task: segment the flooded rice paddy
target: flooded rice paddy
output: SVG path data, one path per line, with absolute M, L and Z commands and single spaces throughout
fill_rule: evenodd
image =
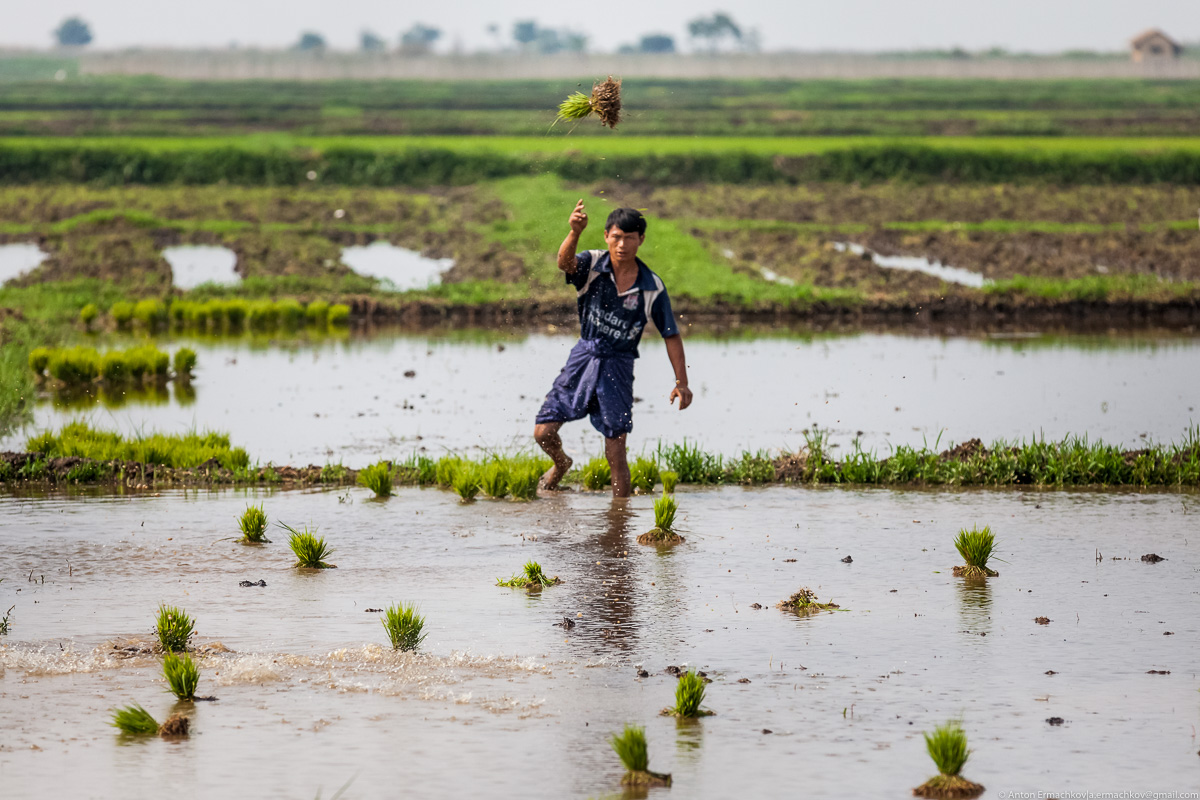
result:
M 991 282 L 980 274 L 969 270 L 946 265 L 938 261 L 923 257 L 893 255 L 889 256 L 867 251 L 862 245 L 838 242 L 833 245 L 840 252 L 848 252 L 862 256 L 868 256 L 874 264 L 883 268 L 917 272 L 930 275 L 950 283 L 954 283 L 974 288 L 982 288 Z
M 237 254 L 229 248 L 216 246 L 195 246 L 189 245 L 164 248 L 162 255 L 171 267 L 174 286 L 180 289 L 192 289 L 204 284 L 225 285 L 237 284 L 242 278 L 236 271 Z
M 1145 441 L 1180 441 L 1189 425 L 1198 422 L 1195 366 L 1200 358 L 1200 340 L 1184 337 L 921 337 L 881 334 L 721 340 L 689 338 L 686 344 L 694 405 L 683 413 L 667 403 L 674 376 L 657 337 L 644 338 L 635 386 L 633 451 L 688 439 L 715 453 L 802 447 L 804 430 L 815 424 L 828 429 L 844 453 L 858 434 L 864 446 L 883 455 L 896 445 L 949 446 L 950 442 L 1081 435 L 1135 448 Z M 197 377 L 182 395 L 107 398 L 108 403 L 81 407 L 78 399 L 46 398 L 35 409 L 35 426 L 45 428 L 84 416 L 103 429 L 179 431 L 194 427 L 220 429 L 260 461 L 293 464 L 340 462 L 357 467 L 380 457 L 400 458 L 421 447 L 430 452 L 529 447 L 533 418 L 575 339 L 563 335 L 477 333 L 452 336 L 397 334 L 270 346 L 243 340 L 187 341 L 199 354 Z M 587 458 L 600 451 L 600 440 L 586 420 L 562 429 L 569 454 Z M 0 449 L 21 449 L 24 433 L 0 442 Z
M 647 725 L 651 769 L 673 773 L 674 788 L 649 790 L 656 797 L 772 796 L 903 797 L 933 773 L 920 732 L 960 716 L 974 751 L 965 773 L 989 792 L 1182 791 L 1196 786 L 1200 613 L 1195 496 L 1179 493 L 867 490 L 727 487 L 680 492 L 682 545 L 664 552 L 636 545 L 636 536 L 653 525 L 650 497 L 615 506 L 604 493 L 562 493 L 530 503 L 460 503 L 446 491 L 407 489 L 385 502 L 370 501 L 367 490 L 249 494 L 235 492 L 1 498 L 5 551 L 0 601 L 14 605 L 11 634 L 0 641 L 0 774 L 7 796 L 40 796 L 50 775 L 62 794 L 77 797 L 254 796 L 324 797 L 353 780 L 348 796 L 431 795 L 620 796 L 621 769 L 605 738 L 629 721 Z M 220 699 L 188 706 L 193 736 L 180 742 L 125 740 L 107 726 L 109 709 L 136 700 L 161 720 L 173 709 L 155 657 L 120 649 L 149 640 L 158 603 L 179 604 L 197 618 L 201 693 Z M 317 524 L 335 548 L 336 571 L 297 572 L 281 535 L 261 548 L 233 543 L 234 518 L 250 501 L 263 503 L 271 520 Z M 998 536 L 999 577 L 975 584 L 951 577 L 957 529 L 989 523 Z M 418 602 L 429 621 L 423 655 L 392 654 L 374 609 L 402 601 Z M 657 713 L 673 702 L 674 679 L 665 668 L 682 665 L 706 671 L 711 680 L 705 704 L 717 715 L 686 723 Z M 494 587 L 529 558 L 565 581 L 538 594 Z M 773 606 L 803 585 L 844 609 L 801 618 Z M 1168 559 L 1152 565 L 1139 559 L 1151 551 Z
M 37 244 L 15 243 L 17 244 L 0 244 L 0 285 L 18 277 L 28 272 L 36 267 L 46 259 L 47 255 Z
M 399 247 L 386 242 L 376 242 L 363 246 L 344 247 L 341 260 L 356 273 L 384 281 L 393 291 L 404 291 L 427 288 L 439 284 L 444 273 L 454 266 L 454 260 L 450 258 L 427 258 L 418 252 Z

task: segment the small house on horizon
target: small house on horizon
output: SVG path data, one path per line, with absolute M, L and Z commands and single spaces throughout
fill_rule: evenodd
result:
M 1169 37 L 1159 29 L 1149 29 L 1132 39 L 1130 43 L 1132 62 L 1137 63 L 1152 61 L 1170 60 L 1178 58 L 1182 50 L 1181 45 Z

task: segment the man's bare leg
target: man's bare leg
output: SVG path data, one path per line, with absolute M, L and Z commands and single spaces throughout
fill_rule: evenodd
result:
M 564 453 L 561 437 L 558 432 L 561 427 L 562 422 L 540 423 L 535 426 L 534 436 L 537 443 L 553 461 L 553 466 L 540 478 L 540 485 L 546 489 L 555 489 L 571 468 L 573 460 Z
M 615 497 L 628 497 L 630 493 L 630 471 L 627 463 L 626 444 L 626 433 L 616 438 L 605 438 L 605 454 L 610 467 L 613 495 Z

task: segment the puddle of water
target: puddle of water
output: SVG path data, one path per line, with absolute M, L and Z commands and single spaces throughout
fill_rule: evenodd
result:
M 403 489 L 390 502 L 371 502 L 368 491 L 263 494 L 168 492 L 159 497 L 0 498 L 7 550 L 0 602 L 18 605 L 0 651 L 0 767 L 12 796 L 35 796 L 52 773 L 65 793 L 80 797 L 105 784 L 136 798 L 194 791 L 200 780 L 213 791 L 301 797 L 331 793 L 355 776 L 354 794 L 371 797 L 395 789 L 394 753 L 406 754 L 405 788 L 415 795 L 528 791 L 530 773 L 547 796 L 604 796 L 619 791 L 620 770 L 605 737 L 628 722 L 647 725 L 652 769 L 672 772 L 678 797 L 737 797 L 752 774 L 757 794 L 780 797 L 802 784 L 814 796 L 902 797 L 933 773 L 920 733 L 951 717 L 961 716 L 974 750 L 966 775 L 994 792 L 1133 786 L 1150 774 L 1165 791 L 1193 785 L 1200 612 L 1193 583 L 1200 561 L 1185 498 L 1170 493 L 985 491 L 957 492 L 727 487 L 679 494 L 684 545 L 662 554 L 633 542 L 652 522 L 652 497 L 615 506 L 601 494 L 569 493 L 527 504 L 483 501 L 462 506 L 446 491 Z M 150 636 L 154 609 L 163 602 L 183 605 L 196 618 L 200 642 L 219 640 L 236 653 L 200 656 L 201 692 L 221 699 L 192 708 L 194 737 L 184 743 L 124 742 L 107 726 L 107 709 L 137 700 L 161 720 L 173 709 L 153 657 L 114 658 L 106 640 Z M 294 570 L 283 538 L 257 549 L 231 543 L 234 516 L 253 500 L 273 519 L 317 524 L 333 545 L 338 569 L 309 575 Z M 976 520 L 998 532 L 999 577 L 977 586 L 952 577 L 954 531 Z M 429 623 L 424 657 L 388 653 L 376 609 L 398 601 L 418 601 Z M 692 725 L 657 716 L 671 702 L 675 681 L 663 669 L 684 663 L 712 677 L 705 705 L 718 713 Z M 493 586 L 531 558 L 565 581 L 536 595 Z M 773 607 L 802 585 L 848 610 L 798 619 Z M 1145 551 L 1168 557 L 1157 565 L 1139 561 Z M 266 588 L 239 588 L 243 580 L 266 580 Z
M 163 255 L 171 267 L 174 285 L 181 289 L 192 289 L 204 284 L 230 285 L 240 282 L 241 278 L 236 271 L 237 255 L 232 249 L 218 246 L 194 246 L 189 245 L 168 247 L 163 250 Z
M 845 449 L 860 430 L 863 445 L 886 456 L 890 445 L 947 445 L 977 436 L 985 440 L 1082 435 L 1136 448 L 1145 436 L 1159 442 L 1178 441 L 1198 416 L 1194 367 L 1200 357 L 1200 339 L 1125 340 L 1121 339 L 989 340 L 868 334 L 810 339 L 688 340 L 686 344 L 694 405 L 682 413 L 667 401 L 674 377 L 659 341 L 646 336 L 636 371 L 632 452 L 689 439 L 719 453 L 803 446 L 802 431 L 815 423 L 833 431 L 833 441 Z M 192 403 L 93 409 L 82 414 L 104 429 L 179 431 L 199 424 L 223 430 L 263 463 L 318 464 L 339 460 L 356 467 L 381 457 L 398 458 L 424 446 L 431 452 L 530 445 L 534 417 L 575 340 L 564 336 L 532 335 L 495 342 L 452 340 L 420 335 L 387 334 L 374 339 L 310 343 L 288 349 L 257 349 L 242 341 L 187 341 L 200 355 Z M 571 456 L 588 458 L 601 450 L 600 437 L 586 420 L 564 426 L 562 434 Z M 36 426 L 60 426 L 82 412 L 41 403 L 33 412 Z M 15 435 L 0 443 L 3 449 L 20 449 L 25 439 Z
M 974 288 L 981 288 L 991 283 L 980 274 L 964 269 L 950 266 L 921 257 L 903 256 L 886 256 L 871 251 L 870 256 L 874 264 L 884 268 L 919 272 L 936 277 L 948 282 L 959 284 Z M 839 251 L 861 255 L 867 252 L 863 246 L 857 244 L 836 242 L 833 246 Z
M 774 283 L 790 286 L 794 286 L 795 282 L 793 279 L 783 276 L 765 266 L 757 265 L 758 270 L 764 279 Z M 722 252 L 727 259 L 733 259 L 735 255 L 734 251 L 730 249 L 726 249 Z
M 365 246 L 351 246 L 343 249 L 342 261 L 358 274 L 379 279 L 390 285 L 396 292 L 426 288 L 440 283 L 441 276 L 455 265 L 453 259 L 447 258 L 438 259 L 426 258 L 418 252 L 398 247 L 389 243 L 377 241 Z
M 18 243 L 14 244 L 0 244 L 0 285 L 20 276 L 37 267 L 47 258 L 47 254 L 36 244 Z

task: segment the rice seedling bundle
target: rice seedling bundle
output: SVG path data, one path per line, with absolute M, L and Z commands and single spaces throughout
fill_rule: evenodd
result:
M 52 352 L 51 348 L 43 347 L 36 347 L 31 350 L 28 357 L 28 361 L 30 368 L 39 379 L 43 377 L 49 362 Z
M 181 657 L 172 652 L 167 652 L 163 661 L 163 673 L 168 685 L 168 689 L 180 700 L 194 700 L 200 674 L 198 668 L 189 655 L 185 654 Z
M 453 489 L 459 496 L 462 502 L 470 502 L 476 497 L 481 487 L 480 469 L 474 464 L 462 464 L 454 474 L 452 485 Z
M 841 607 L 837 604 L 832 602 L 826 603 L 820 603 L 815 593 L 807 588 L 801 588 L 786 600 L 780 602 L 777 607 L 786 610 L 794 611 L 800 613 L 807 613 L 826 610 L 833 610 Z
M 415 604 L 401 604 L 391 606 L 386 609 L 382 623 L 387 633 L 394 650 L 409 651 L 416 651 L 427 636 L 423 631 L 425 620 Z
M 110 306 L 109 313 L 118 329 L 123 329 L 128 327 L 133 318 L 134 310 L 133 304 L 125 301 L 119 301 Z
M 93 382 L 100 375 L 100 357 L 96 349 L 84 347 L 72 347 L 52 351 L 45 368 L 51 377 L 67 385 L 79 385 Z
M 99 308 L 93 303 L 87 303 L 81 309 L 79 318 L 84 327 L 89 329 L 99 315 Z
M 344 304 L 334 304 L 328 308 L 328 323 L 330 327 L 334 327 L 345 326 L 349 324 L 350 310 L 349 306 Z
M 314 300 L 305 307 L 305 315 L 309 324 L 319 326 L 324 326 L 328 324 L 328 316 L 330 305 L 328 302 L 321 300 Z
M 971 530 L 961 529 L 956 537 L 955 544 L 957 550 L 966 563 L 962 566 L 954 566 L 953 571 L 954 576 L 973 578 L 996 577 L 999 573 L 986 566 L 994 551 L 995 539 L 988 525 L 980 530 L 973 526 Z
M 436 462 L 432 459 L 426 456 L 414 453 L 400 465 L 400 472 L 403 480 L 424 486 L 437 483 Z
M 510 471 L 509 480 L 509 491 L 514 499 L 526 501 L 536 498 L 538 485 L 544 470 L 536 463 L 522 464 L 516 466 Z
M 175 353 L 173 359 L 174 372 L 177 379 L 188 380 L 192 379 L 197 360 L 197 355 L 194 350 L 186 347 L 181 347 Z
M 242 543 L 269 543 L 265 536 L 265 531 L 267 527 L 267 519 L 263 506 L 248 506 L 238 519 L 239 527 L 242 533 Z
M 480 471 L 480 485 L 484 494 L 495 499 L 503 499 L 509 492 L 509 466 L 502 460 L 493 458 L 483 465 Z
M 673 494 L 678 483 L 679 476 L 676 472 L 669 470 L 660 472 L 660 477 L 663 487 L 664 494 Z
M 604 81 L 594 84 L 590 97 L 580 92 L 575 92 L 560 104 L 556 121 L 577 122 L 593 114 L 599 118 L 602 124 L 614 129 L 619 124 L 621 117 L 621 81 L 613 79 L 611 75 Z
M 114 711 L 110 724 L 125 734 L 136 735 L 150 735 L 158 733 L 159 726 L 156 720 L 142 707 L 138 704 L 133 704 Z
M 434 469 L 435 483 L 439 486 L 445 488 L 451 488 L 457 473 L 466 463 L 464 459 L 456 456 L 443 456 L 435 462 Z
M 653 460 L 642 457 L 638 457 L 630 467 L 630 480 L 632 489 L 645 493 L 651 493 L 659 480 L 660 472 L 657 463 Z
M 947 800 L 978 797 L 985 788 L 962 777 L 960 773 L 970 755 L 965 732 L 957 721 L 950 721 L 935 728 L 932 734 L 924 733 L 927 750 L 940 773 L 912 791 L 914 796 Z
M 668 494 L 664 491 L 663 495 L 655 501 L 654 507 L 655 521 L 655 528 L 650 531 L 639 536 L 637 541 L 642 544 L 671 544 L 682 543 L 685 539 L 675 532 L 673 527 L 677 511 L 677 502 L 673 495 Z
M 276 302 L 277 316 L 282 327 L 288 330 L 295 330 L 304 324 L 306 317 L 305 310 L 298 301 L 292 298 L 284 298 Z
M 671 775 L 648 771 L 648 749 L 644 727 L 630 725 L 626 725 L 622 733 L 609 735 L 609 743 L 627 771 L 620 782 L 624 785 L 645 786 L 659 785 L 664 786 L 671 786 Z
M 690 670 L 680 676 L 676 688 L 675 697 L 676 701 L 674 707 L 664 709 L 661 713 L 665 715 L 671 715 L 681 718 L 692 718 L 713 715 L 714 712 L 701 708 L 706 689 L 706 684 L 704 678 Z
M 540 564 L 536 561 L 530 560 L 524 565 L 522 574 L 513 576 L 506 580 L 497 578 L 497 585 L 513 588 L 526 588 L 532 590 L 539 590 L 546 586 L 556 585 L 562 582 L 556 575 L 552 578 L 545 575 Z
M 611 484 L 611 469 L 606 457 L 601 456 L 590 459 L 581 470 L 581 477 L 583 485 L 589 490 L 596 491 L 608 488 Z
M 391 497 L 393 486 L 393 472 L 391 462 L 381 461 L 363 469 L 358 472 L 357 480 L 358 484 L 372 490 L 376 497 Z
M 316 536 L 315 529 L 310 532 L 306 526 L 301 532 L 283 522 L 277 523 L 289 532 L 289 546 L 297 558 L 297 562 L 294 566 L 299 568 L 320 569 L 334 568 L 336 566 L 325 562 L 334 553 L 323 537 Z
M 144 299 L 137 302 L 133 310 L 133 318 L 140 323 L 149 331 L 154 331 L 165 325 L 169 319 L 167 308 L 161 300 L 155 299 Z
M 156 619 L 156 632 L 162 649 L 166 652 L 186 651 L 188 641 L 194 632 L 194 621 L 182 608 L 164 605 L 159 607 Z

